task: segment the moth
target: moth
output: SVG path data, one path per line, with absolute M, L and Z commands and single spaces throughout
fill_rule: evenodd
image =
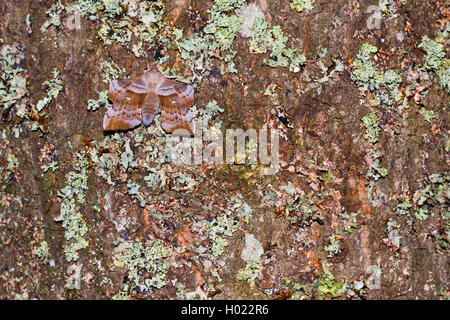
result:
M 160 120 L 161 126 L 166 132 L 171 133 L 177 130 L 178 133 L 187 131 L 178 131 L 178 129 L 187 130 L 188 134 L 193 135 L 195 130 L 195 125 L 191 114 L 188 109 L 194 103 L 194 89 L 190 85 L 175 81 L 170 80 L 153 64 L 146 72 L 134 79 L 116 79 L 111 82 L 108 93 L 108 97 L 113 103 L 105 114 L 104 118 L 103 127 L 105 131 L 127 130 L 136 127 L 142 123 L 146 126 L 150 126 L 156 114 L 161 108 L 161 116 Z

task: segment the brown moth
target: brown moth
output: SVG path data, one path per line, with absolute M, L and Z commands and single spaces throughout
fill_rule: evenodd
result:
M 108 97 L 113 103 L 105 115 L 103 125 L 105 131 L 125 130 L 133 128 L 143 123 L 146 127 L 150 125 L 161 106 L 161 127 L 167 132 L 171 133 L 178 129 L 183 129 L 193 136 L 195 129 L 193 119 L 188 109 L 194 103 L 194 89 L 189 85 L 176 81 L 170 81 L 154 64 L 144 73 L 140 76 L 134 79 L 120 79 L 112 81 L 109 88 Z

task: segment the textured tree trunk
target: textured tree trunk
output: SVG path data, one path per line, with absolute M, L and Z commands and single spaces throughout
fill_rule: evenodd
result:
M 0 4 L 0 60 L 2 68 L 0 142 L 0 299 L 109 299 L 113 298 L 312 299 L 440 299 L 449 297 L 449 139 L 449 7 L 445 0 L 366 1 L 210 0 L 122 1 L 97 1 L 95 9 L 69 9 L 80 1 L 23 1 L 2 0 Z M 223 164 L 178 164 L 165 158 L 167 140 L 173 137 L 161 129 L 159 118 L 149 126 L 116 133 L 103 132 L 103 117 L 110 102 L 98 98 L 107 91 L 111 79 L 134 77 L 146 71 L 148 62 L 159 61 L 158 68 L 195 87 L 195 107 L 190 108 L 199 129 L 215 128 L 226 137 L 226 129 L 268 129 L 268 133 L 279 132 L 280 169 L 273 175 L 262 174 L 268 163 L 226 163 L 224 150 Z M 254 30 L 238 32 L 241 21 L 229 17 L 251 19 L 255 12 L 268 23 L 259 41 Z M 358 71 L 371 65 L 382 78 L 373 75 L 364 82 Z M 146 31 L 150 33 L 141 49 L 150 57 L 134 55 Z M 361 54 L 364 42 L 376 47 L 364 60 Z M 434 52 L 421 45 L 425 36 L 432 40 Z M 186 49 L 197 36 L 203 41 Z M 400 81 L 390 81 L 387 75 L 399 75 Z M 313 3 L 301 10 L 295 3 Z M 277 25 L 287 40 L 280 42 Z M 150 11 L 138 11 L 146 2 Z M 26 78 L 26 86 L 17 85 L 21 78 Z M 219 17 L 230 19 L 219 24 Z M 369 87 L 372 80 L 378 87 Z

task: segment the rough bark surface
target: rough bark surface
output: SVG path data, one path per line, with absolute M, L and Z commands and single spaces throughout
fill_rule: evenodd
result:
M 197 35 L 204 37 L 214 4 L 228 1 L 196 0 L 162 0 L 165 9 L 153 39 L 143 46 L 153 59 L 168 58 L 158 66 L 195 85 L 195 116 L 223 131 L 232 128 L 279 129 L 280 135 L 280 170 L 274 175 L 261 175 L 262 164 L 179 165 L 163 160 L 167 134 L 160 129 L 158 121 L 126 132 L 106 133 L 101 129 L 106 109 L 88 110 L 88 101 L 108 89 L 103 62 L 112 62 L 126 71 L 115 76 L 122 78 L 135 76 L 146 70 L 148 58 L 135 56 L 131 50 L 138 40 L 135 32 L 125 46 L 114 39 L 114 27 L 101 39 L 99 29 L 128 18 L 136 28 L 142 23 L 137 16 L 126 16 L 127 5 L 148 1 L 115 1 L 122 12 L 108 15 L 107 6 L 94 14 L 81 14 L 80 28 L 68 28 L 67 21 L 73 18 L 67 8 L 77 1 L 62 1 L 61 24 L 40 29 L 51 17 L 49 10 L 57 1 L 0 1 L 0 46 L 14 46 L 12 68 L 23 69 L 15 75 L 26 78 L 25 114 L 20 114 L 17 104 L 1 106 L 0 139 L 0 299 L 100 299 L 123 298 L 165 299 L 201 298 L 218 299 L 440 299 L 449 297 L 449 211 L 448 207 L 449 123 L 449 90 L 435 69 L 423 69 L 428 53 L 420 46 L 425 36 L 442 45 L 441 66 L 448 57 L 449 7 L 445 0 L 414 1 L 382 1 L 381 28 L 367 28 L 368 8 L 378 1 L 315 1 L 311 10 L 296 11 L 289 0 L 254 0 L 263 13 L 269 29 L 279 25 L 287 39 L 286 46 L 307 59 L 295 70 L 282 66 L 273 67 L 264 63 L 271 51 L 256 53 L 239 31 L 231 45 L 236 72 L 227 72 L 220 46 L 196 61 L 181 55 L 181 46 L 165 44 L 176 42 L 168 30 L 182 29 L 178 44 Z M 381 73 L 393 70 L 402 78 L 395 86 L 403 97 L 391 104 L 374 103 L 378 93 L 392 94 L 394 87 L 363 90 L 363 84 L 354 78 L 356 62 L 364 42 L 376 47 L 368 63 Z M 64 87 L 41 111 L 35 106 L 51 92 L 54 68 Z M 209 111 L 212 119 L 207 122 L 208 103 L 215 100 L 222 111 Z M 205 66 L 195 80 L 192 66 L 202 60 Z M 241 3 L 219 13 L 230 18 Z M 377 115 L 372 127 L 361 121 L 372 114 Z M 375 141 L 367 141 L 370 128 L 375 129 Z M 79 244 L 78 250 L 71 253 L 66 249 Z M 9 91 L 12 86 L 2 79 Z M 74 222 L 75 213 L 82 218 Z

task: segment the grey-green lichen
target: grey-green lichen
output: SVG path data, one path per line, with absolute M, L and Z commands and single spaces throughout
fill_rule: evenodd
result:
M 423 116 L 424 120 L 431 124 L 433 124 L 433 119 L 436 119 L 437 117 L 433 111 L 434 110 L 427 110 L 427 109 L 423 107 L 419 109 L 418 112 L 420 114 Z
M 77 153 L 78 160 L 74 166 L 74 171 L 70 171 L 66 176 L 66 186 L 58 192 L 58 196 L 62 199 L 61 207 L 59 216 L 55 218 L 55 222 L 62 222 L 62 226 L 64 229 L 64 236 L 67 241 L 64 250 L 67 261 L 77 261 L 79 258 L 77 251 L 88 246 L 88 242 L 84 237 L 88 230 L 88 227 L 79 208 L 85 203 L 85 193 L 88 188 L 88 177 L 87 168 L 88 160 L 82 153 Z
M 49 248 L 48 244 L 44 239 L 36 249 L 35 247 L 34 254 L 41 260 L 47 260 L 49 257 Z
M 367 43 L 364 43 L 352 63 L 353 71 L 350 78 L 355 82 L 360 89 L 367 90 L 374 93 L 374 99 L 370 101 L 371 105 L 390 109 L 398 106 L 405 100 L 399 89 L 399 85 L 402 81 L 400 74 L 395 70 L 390 69 L 383 72 L 375 69 L 372 63 L 373 54 L 378 52 L 378 48 Z
M 238 280 L 242 280 L 248 283 L 253 283 L 256 278 L 258 277 L 262 270 L 262 268 L 261 264 L 256 262 L 252 260 L 250 260 L 246 262 L 246 266 L 238 271 L 237 275 L 236 276 Z
M 124 289 L 116 293 L 112 298 L 112 300 L 131 300 L 131 298 L 128 292 L 128 287 L 129 287 L 126 283 L 124 286 Z
M 288 37 L 286 37 L 282 31 L 280 26 L 275 26 L 271 29 L 268 29 L 268 23 L 263 19 L 257 16 L 251 29 L 251 38 L 249 42 L 250 50 L 255 53 L 264 53 L 268 51 L 270 52 L 270 59 L 263 59 L 263 63 L 273 67 L 289 67 L 290 71 L 296 72 L 300 71 L 300 66 L 306 63 L 306 58 L 301 54 L 297 54 L 297 49 L 293 48 L 287 48 Z
M 445 41 L 444 37 L 439 37 L 435 40 L 430 39 L 426 36 L 424 36 L 421 43 L 419 44 L 419 48 L 422 48 L 426 53 L 425 62 L 422 68 L 428 71 L 434 71 L 438 76 L 440 80 L 440 85 L 447 88 L 447 92 L 450 93 L 450 59 L 445 58 L 446 54 L 444 50 L 444 46 L 441 42 Z
M 109 91 L 105 90 L 99 93 L 99 97 L 97 100 L 93 99 L 89 99 L 88 102 L 88 107 L 87 107 L 89 111 L 95 111 L 102 107 L 105 108 L 110 108 L 108 107 L 112 104 L 111 103 L 108 98 L 108 92 Z
M 42 167 L 44 173 L 49 171 L 54 172 L 59 169 L 59 166 L 57 161 L 51 161 L 50 163 L 46 164 L 45 163 Z
M 381 160 L 383 157 L 383 155 L 380 150 L 374 149 L 369 149 L 367 154 L 366 157 L 366 161 L 368 165 L 369 168 L 366 176 L 370 179 L 372 179 L 376 181 L 387 176 L 389 172 L 387 169 L 381 166 Z
M 330 236 L 329 235 L 329 240 L 328 244 L 324 247 L 325 251 L 329 252 L 328 253 L 328 256 L 329 258 L 334 256 L 338 254 L 340 250 L 340 246 L 341 232 L 337 231 L 337 232 Z
M 220 68 L 222 74 L 227 72 L 234 73 L 237 71 L 234 64 L 234 58 L 238 52 L 233 47 L 233 43 L 238 31 L 240 30 L 243 20 L 235 14 L 229 14 L 228 12 L 242 7 L 246 1 L 238 0 L 216 0 L 209 11 L 210 17 L 206 25 L 201 33 L 196 33 L 189 38 L 178 43 L 182 58 L 188 61 L 189 67 L 193 73 L 192 80 L 200 80 L 205 71 L 210 70 L 212 66 L 212 59 L 216 58 L 223 61 Z
M 412 208 L 415 218 L 421 221 L 427 220 L 435 207 L 438 211 L 443 221 L 444 228 L 448 227 L 448 204 L 450 197 L 449 186 L 450 178 L 447 172 L 438 172 L 421 178 L 419 181 L 421 187 L 411 194 L 407 187 L 397 198 L 398 203 L 394 210 L 398 215 L 402 216 L 406 215 L 409 217 Z
M 17 168 L 19 164 L 19 160 L 18 159 L 14 154 L 10 153 L 8 153 L 7 158 L 7 163 L 6 170 L 9 172 L 11 172 Z
M 319 192 L 315 192 L 312 190 L 307 193 L 301 188 L 294 185 L 291 181 L 287 185 L 281 186 L 279 190 L 271 196 L 267 195 L 263 200 L 267 205 L 270 205 L 276 208 L 276 216 L 280 216 L 293 225 L 305 226 L 311 224 L 316 219 L 320 218 L 320 210 L 317 203 L 323 195 Z
M 207 130 L 213 125 L 218 129 L 220 129 L 222 125 L 222 121 L 217 121 L 212 124 L 212 120 L 215 120 L 219 113 L 224 113 L 225 110 L 219 106 L 216 100 L 214 100 L 207 103 L 204 107 L 197 109 L 198 108 L 194 105 L 190 110 L 193 116 L 196 120 L 196 123 L 200 124 L 202 130 Z
M 391 242 L 391 244 L 398 248 L 400 247 L 400 241 L 402 237 L 401 235 L 400 237 L 400 229 L 401 225 L 395 220 L 391 218 L 390 218 L 388 222 L 387 223 L 387 231 L 389 239 Z
M 156 240 L 150 247 L 146 247 L 140 240 L 129 240 L 125 241 L 121 240 L 117 245 L 115 249 L 115 258 L 114 263 L 116 267 L 128 269 L 128 278 L 132 287 L 144 292 L 148 292 L 152 290 L 152 288 L 162 288 L 166 283 L 166 278 L 168 265 L 164 260 L 174 254 L 174 248 L 164 245 L 160 240 Z
M 295 11 L 301 12 L 304 10 L 305 10 L 309 11 L 313 9 L 313 7 L 315 0 L 291 0 L 290 6 L 291 8 L 297 10 Z
M 406 191 L 404 191 L 400 198 L 401 201 L 398 203 L 394 209 L 395 213 L 399 215 L 405 215 L 409 213 L 410 208 L 414 207 L 413 206 L 413 203 L 410 201 L 409 196 L 408 196 Z
M 41 27 L 41 32 L 45 32 L 49 27 L 53 25 L 58 27 L 61 26 L 61 16 L 65 9 L 64 5 L 62 4 L 61 0 L 57 0 L 47 12 L 46 10 L 46 14 L 49 18 Z
M 375 143 L 379 141 L 379 133 L 381 129 L 378 122 L 379 120 L 375 112 L 374 112 L 369 115 L 365 116 L 361 119 L 364 124 L 365 124 L 366 128 L 366 132 L 363 137 L 368 141 L 372 143 Z
M 414 192 L 412 199 L 415 205 L 414 210 L 416 218 L 420 220 L 426 220 L 430 213 L 431 207 L 437 206 L 442 213 L 444 218 L 448 211 L 448 205 L 450 197 L 450 191 L 449 187 L 450 177 L 446 171 L 442 173 L 435 173 L 428 176 L 421 181 L 422 187 Z
M 105 83 L 109 83 L 114 79 L 118 79 L 121 74 L 125 72 L 125 68 L 120 68 L 115 62 L 110 59 L 111 60 L 106 60 L 101 62 L 100 65 L 102 71 L 102 75 L 101 76 L 103 80 Z
M 37 103 L 34 110 L 36 113 L 39 113 L 45 108 L 55 99 L 56 99 L 59 94 L 63 89 L 64 85 L 63 81 L 58 77 L 60 73 L 58 69 L 54 68 L 52 72 L 53 76 L 53 78 L 49 80 L 44 82 L 42 85 L 46 88 L 47 92 L 47 96 L 37 102 Z
M 381 12 L 386 16 L 390 16 L 394 15 L 397 11 L 397 9 L 396 4 L 394 0 L 379 0 L 378 2 L 378 6 Z M 401 1 L 405 2 L 403 0 Z
M 210 242 L 211 240 L 210 249 L 213 257 L 217 258 L 224 253 L 225 246 L 228 246 L 228 242 L 224 236 L 231 237 L 238 228 L 237 223 L 233 218 L 229 216 L 230 214 L 229 212 L 221 215 L 215 218 L 208 224 L 207 229 L 209 234 Z
M 28 91 L 27 86 L 27 80 L 24 74 L 24 70 L 21 66 L 25 58 L 23 49 L 17 44 L 3 45 L 0 50 L 0 67 L 1 71 L 0 92 L 0 105 L 2 105 L 4 110 L 10 109 L 14 106 L 17 115 L 21 117 L 25 116 L 27 112 L 27 95 Z
M 41 31 L 44 32 L 53 25 L 60 28 L 62 24 L 62 20 L 64 16 L 70 16 L 77 11 L 81 17 L 88 17 L 89 19 L 101 22 L 101 26 L 98 31 L 99 38 L 102 39 L 105 45 L 111 45 L 114 41 L 129 48 L 137 57 L 148 54 L 144 50 L 144 43 L 149 44 L 153 44 L 157 39 L 158 32 L 165 27 L 162 18 L 165 11 L 165 6 L 162 0 L 152 1 L 136 0 L 132 1 L 128 0 L 79 0 L 72 3 L 71 5 L 65 6 L 58 0 L 47 12 L 48 20 L 41 26 Z
M 315 282 L 314 286 L 317 291 L 319 295 L 320 299 L 324 299 L 326 296 L 337 297 L 345 293 L 348 288 L 347 280 L 344 280 L 344 282 L 338 281 L 335 278 L 328 268 L 327 264 L 323 261 L 322 266 L 323 272 L 317 272 L 319 279 Z

